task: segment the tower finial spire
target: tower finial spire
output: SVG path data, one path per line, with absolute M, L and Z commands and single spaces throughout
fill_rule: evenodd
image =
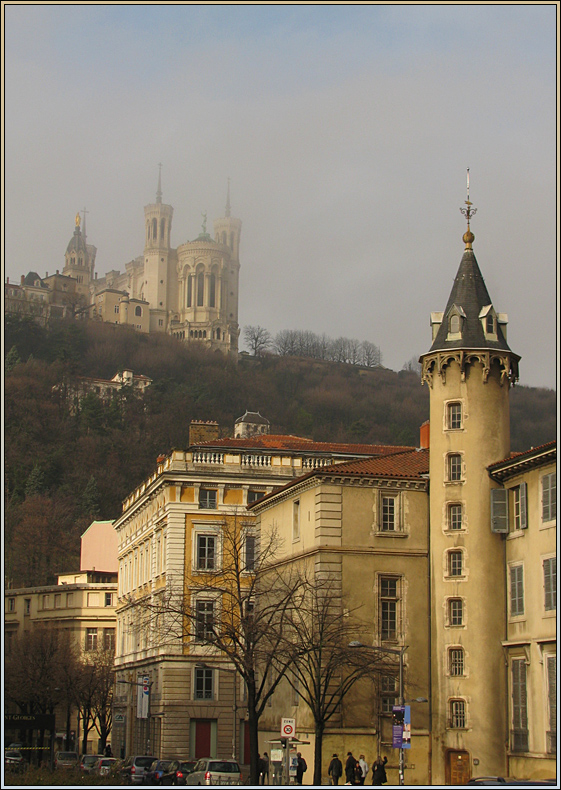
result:
M 226 218 L 231 216 L 230 195 L 230 177 L 228 177 L 227 180 L 227 198 L 226 205 L 225 214 Z
M 467 168 L 467 198 L 465 202 L 466 208 L 460 208 L 461 213 L 467 218 L 467 231 L 463 236 L 463 240 L 465 244 L 465 249 L 472 249 L 472 244 L 475 237 L 470 228 L 470 220 L 475 214 L 477 210 L 476 208 L 472 208 L 472 204 L 469 198 L 469 168 Z
M 163 163 L 159 163 L 158 165 L 159 169 L 158 186 L 156 198 L 156 203 L 161 204 L 162 202 L 161 176 L 162 164 Z

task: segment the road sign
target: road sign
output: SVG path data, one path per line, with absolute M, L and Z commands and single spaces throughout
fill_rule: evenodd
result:
M 281 718 L 281 737 L 290 738 L 295 736 L 295 718 Z

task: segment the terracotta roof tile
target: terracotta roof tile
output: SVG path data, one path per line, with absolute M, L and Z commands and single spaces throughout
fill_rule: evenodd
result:
M 523 456 L 531 456 L 542 451 L 552 450 L 556 448 L 556 439 L 547 443 L 522 451 L 511 452 L 509 456 L 488 466 L 488 469 L 492 470 L 493 468 L 514 460 L 522 460 Z
M 315 442 L 310 439 L 289 435 L 265 435 L 246 438 L 228 438 L 211 440 L 194 444 L 193 446 L 210 446 L 220 448 L 240 449 L 287 450 L 302 452 L 322 452 L 334 454 L 373 455 L 388 455 L 406 451 L 410 452 L 415 448 L 400 446 L 321 442 Z

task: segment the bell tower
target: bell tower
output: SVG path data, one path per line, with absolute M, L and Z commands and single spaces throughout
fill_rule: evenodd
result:
M 228 329 L 231 340 L 231 351 L 237 354 L 237 339 L 239 335 L 238 315 L 239 293 L 239 272 L 240 268 L 239 255 L 242 221 L 231 216 L 230 193 L 230 178 L 228 178 L 225 216 L 214 221 L 214 227 L 215 241 L 228 249 L 230 259 L 224 291 L 223 314 L 228 324 Z
M 89 297 L 89 287 L 92 280 L 96 248 L 91 245 L 86 245 L 85 228 L 85 209 L 84 211 L 84 233 L 81 229 L 81 217 L 79 211 L 76 215 L 75 220 L 75 230 L 65 252 L 65 264 L 63 270 L 64 275 L 74 278 L 77 282 L 76 291 L 85 297 Z
M 506 671 L 502 642 L 505 638 L 505 536 L 494 532 L 491 517 L 491 489 L 495 486 L 487 471 L 489 464 L 506 458 L 510 453 L 509 390 L 518 378 L 519 357 L 510 350 L 506 338 L 507 315 L 495 311 L 473 251 L 474 236 L 469 225 L 476 211 L 469 199 L 469 169 L 465 207 L 460 209 L 468 223 L 463 239 L 464 251 L 445 311 L 431 313 L 432 347 L 422 357 L 422 381 L 430 387 L 430 488 L 432 696 L 433 780 L 435 784 L 465 783 L 457 780 L 472 775 L 505 775 L 508 726 L 506 719 Z
M 170 264 L 171 250 L 170 243 L 173 206 L 162 203 L 161 174 L 162 165 L 159 164 L 158 186 L 156 196 L 156 202 L 144 207 L 145 221 L 144 279 L 141 291 L 141 297 L 150 303 L 150 331 L 167 331 L 168 310 L 170 309 L 170 292 L 172 285 L 170 281 Z

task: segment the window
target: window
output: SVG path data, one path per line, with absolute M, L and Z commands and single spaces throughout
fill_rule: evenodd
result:
M 294 542 L 300 539 L 300 502 L 296 500 L 293 504 L 293 523 L 292 538 Z
M 510 613 L 512 617 L 519 616 L 524 614 L 524 596 L 523 573 L 523 565 L 510 566 Z
M 462 428 L 462 404 L 457 402 L 447 404 L 447 428 L 453 430 Z
M 192 284 L 193 276 L 189 275 L 187 279 L 187 306 L 189 309 L 192 305 Z M 191 329 L 191 336 L 193 334 Z
M 10 612 L 14 612 L 16 607 L 15 606 L 15 597 L 14 599 L 13 597 L 8 599 L 8 611 Z
M 136 306 L 135 311 L 135 316 L 140 317 L 142 316 L 142 309 L 140 306 Z
M 449 454 L 447 458 L 448 464 L 448 480 L 452 482 L 459 481 L 462 479 L 462 458 L 460 454 Z
M 196 566 L 198 570 L 215 570 L 216 566 L 216 547 L 217 539 L 216 535 L 198 534 L 196 539 L 197 541 L 196 556 Z
M 465 701 L 461 699 L 452 699 L 450 702 L 450 727 L 454 729 L 464 729 L 466 726 L 466 710 Z
M 245 551 L 245 571 L 253 571 L 255 568 L 255 558 L 256 540 L 256 536 L 251 534 L 246 534 L 245 539 L 245 543 L 244 547 Z
M 548 696 L 549 718 L 549 730 L 547 733 L 547 753 L 556 753 L 557 735 L 556 702 L 557 702 L 556 691 L 556 655 L 549 655 L 547 658 L 547 678 Z
M 104 650 L 115 652 L 115 628 L 104 628 L 103 634 L 104 644 Z
M 86 651 L 93 651 L 97 650 L 98 642 L 98 632 L 97 628 L 88 628 L 86 631 Z
M 542 477 L 542 521 L 549 521 L 556 518 L 556 478 L 555 473 L 551 473 Z
M 396 531 L 396 497 L 392 496 L 382 496 L 382 518 L 381 527 L 382 531 Z
M 199 491 L 199 509 L 217 509 L 217 490 L 213 489 L 207 489 L 201 488 Z
M 195 676 L 194 699 L 199 700 L 212 700 L 214 697 L 213 687 L 214 673 L 213 669 L 196 667 L 195 670 Z
M 486 330 L 487 334 L 494 334 L 494 318 L 492 314 L 491 313 L 487 315 L 486 320 Z
M 60 593 L 54 595 L 54 608 L 61 608 L 62 604 L 62 596 Z
M 463 552 L 460 550 L 453 550 L 448 552 L 448 568 L 447 568 L 449 576 L 453 576 L 455 577 L 463 575 Z
M 31 604 L 31 599 L 25 599 L 24 604 L 24 614 L 28 615 L 30 614 Z
M 204 274 L 200 272 L 197 276 L 197 306 L 203 306 L 204 300 Z
M 463 526 L 463 519 L 462 504 L 458 503 L 452 503 L 447 505 L 448 517 L 448 530 L 461 530 Z
M 543 560 L 544 588 L 545 606 L 545 610 L 548 611 L 556 610 L 556 557 L 554 557 Z
M 511 666 L 512 690 L 512 716 L 511 749 L 514 752 L 524 752 L 528 751 L 527 689 L 526 682 L 526 659 L 513 659 Z
M 396 679 L 391 676 L 382 676 L 380 680 L 381 713 L 386 714 L 392 714 L 392 709 L 396 702 L 397 693 L 396 688 Z
M 464 617 L 463 600 L 460 598 L 451 598 L 448 602 L 448 606 L 449 626 L 463 626 Z
M 49 609 L 50 607 L 50 596 L 48 595 L 43 595 L 42 600 L 42 608 L 45 609 Z
M 459 677 L 464 675 L 464 651 L 462 647 L 449 648 L 449 675 L 455 677 Z
M 88 607 L 98 607 L 99 605 L 99 593 L 88 592 L 87 597 L 87 603 Z
M 112 606 L 113 602 L 113 594 L 110 592 L 106 592 L 105 595 L 105 606 Z
M 204 600 L 197 600 L 195 611 L 195 639 L 199 642 L 207 642 L 213 640 L 214 615 L 214 601 Z
M 514 530 L 519 530 L 527 528 L 527 508 L 526 504 L 527 500 L 527 484 L 524 482 L 513 489 L 513 524 Z
M 114 308 L 114 312 L 115 314 L 119 314 L 119 305 L 115 305 Z
M 382 640 L 396 640 L 398 633 L 399 578 L 400 577 L 381 576 L 379 582 L 380 626 L 380 632 Z
M 216 283 L 216 278 L 214 274 L 211 274 L 210 279 L 210 283 L 209 306 L 211 307 L 215 307 Z
M 261 491 L 254 489 L 249 489 L 247 495 L 247 504 L 251 504 L 261 498 L 265 495 L 265 491 Z
M 461 324 L 459 315 L 451 315 L 449 323 L 449 330 L 450 334 L 459 334 L 461 330 Z
M 66 606 L 68 607 L 72 607 L 73 605 L 73 593 L 67 593 L 66 598 Z
M 163 326 L 163 319 L 159 319 L 158 321 L 158 325 L 161 326 Z

